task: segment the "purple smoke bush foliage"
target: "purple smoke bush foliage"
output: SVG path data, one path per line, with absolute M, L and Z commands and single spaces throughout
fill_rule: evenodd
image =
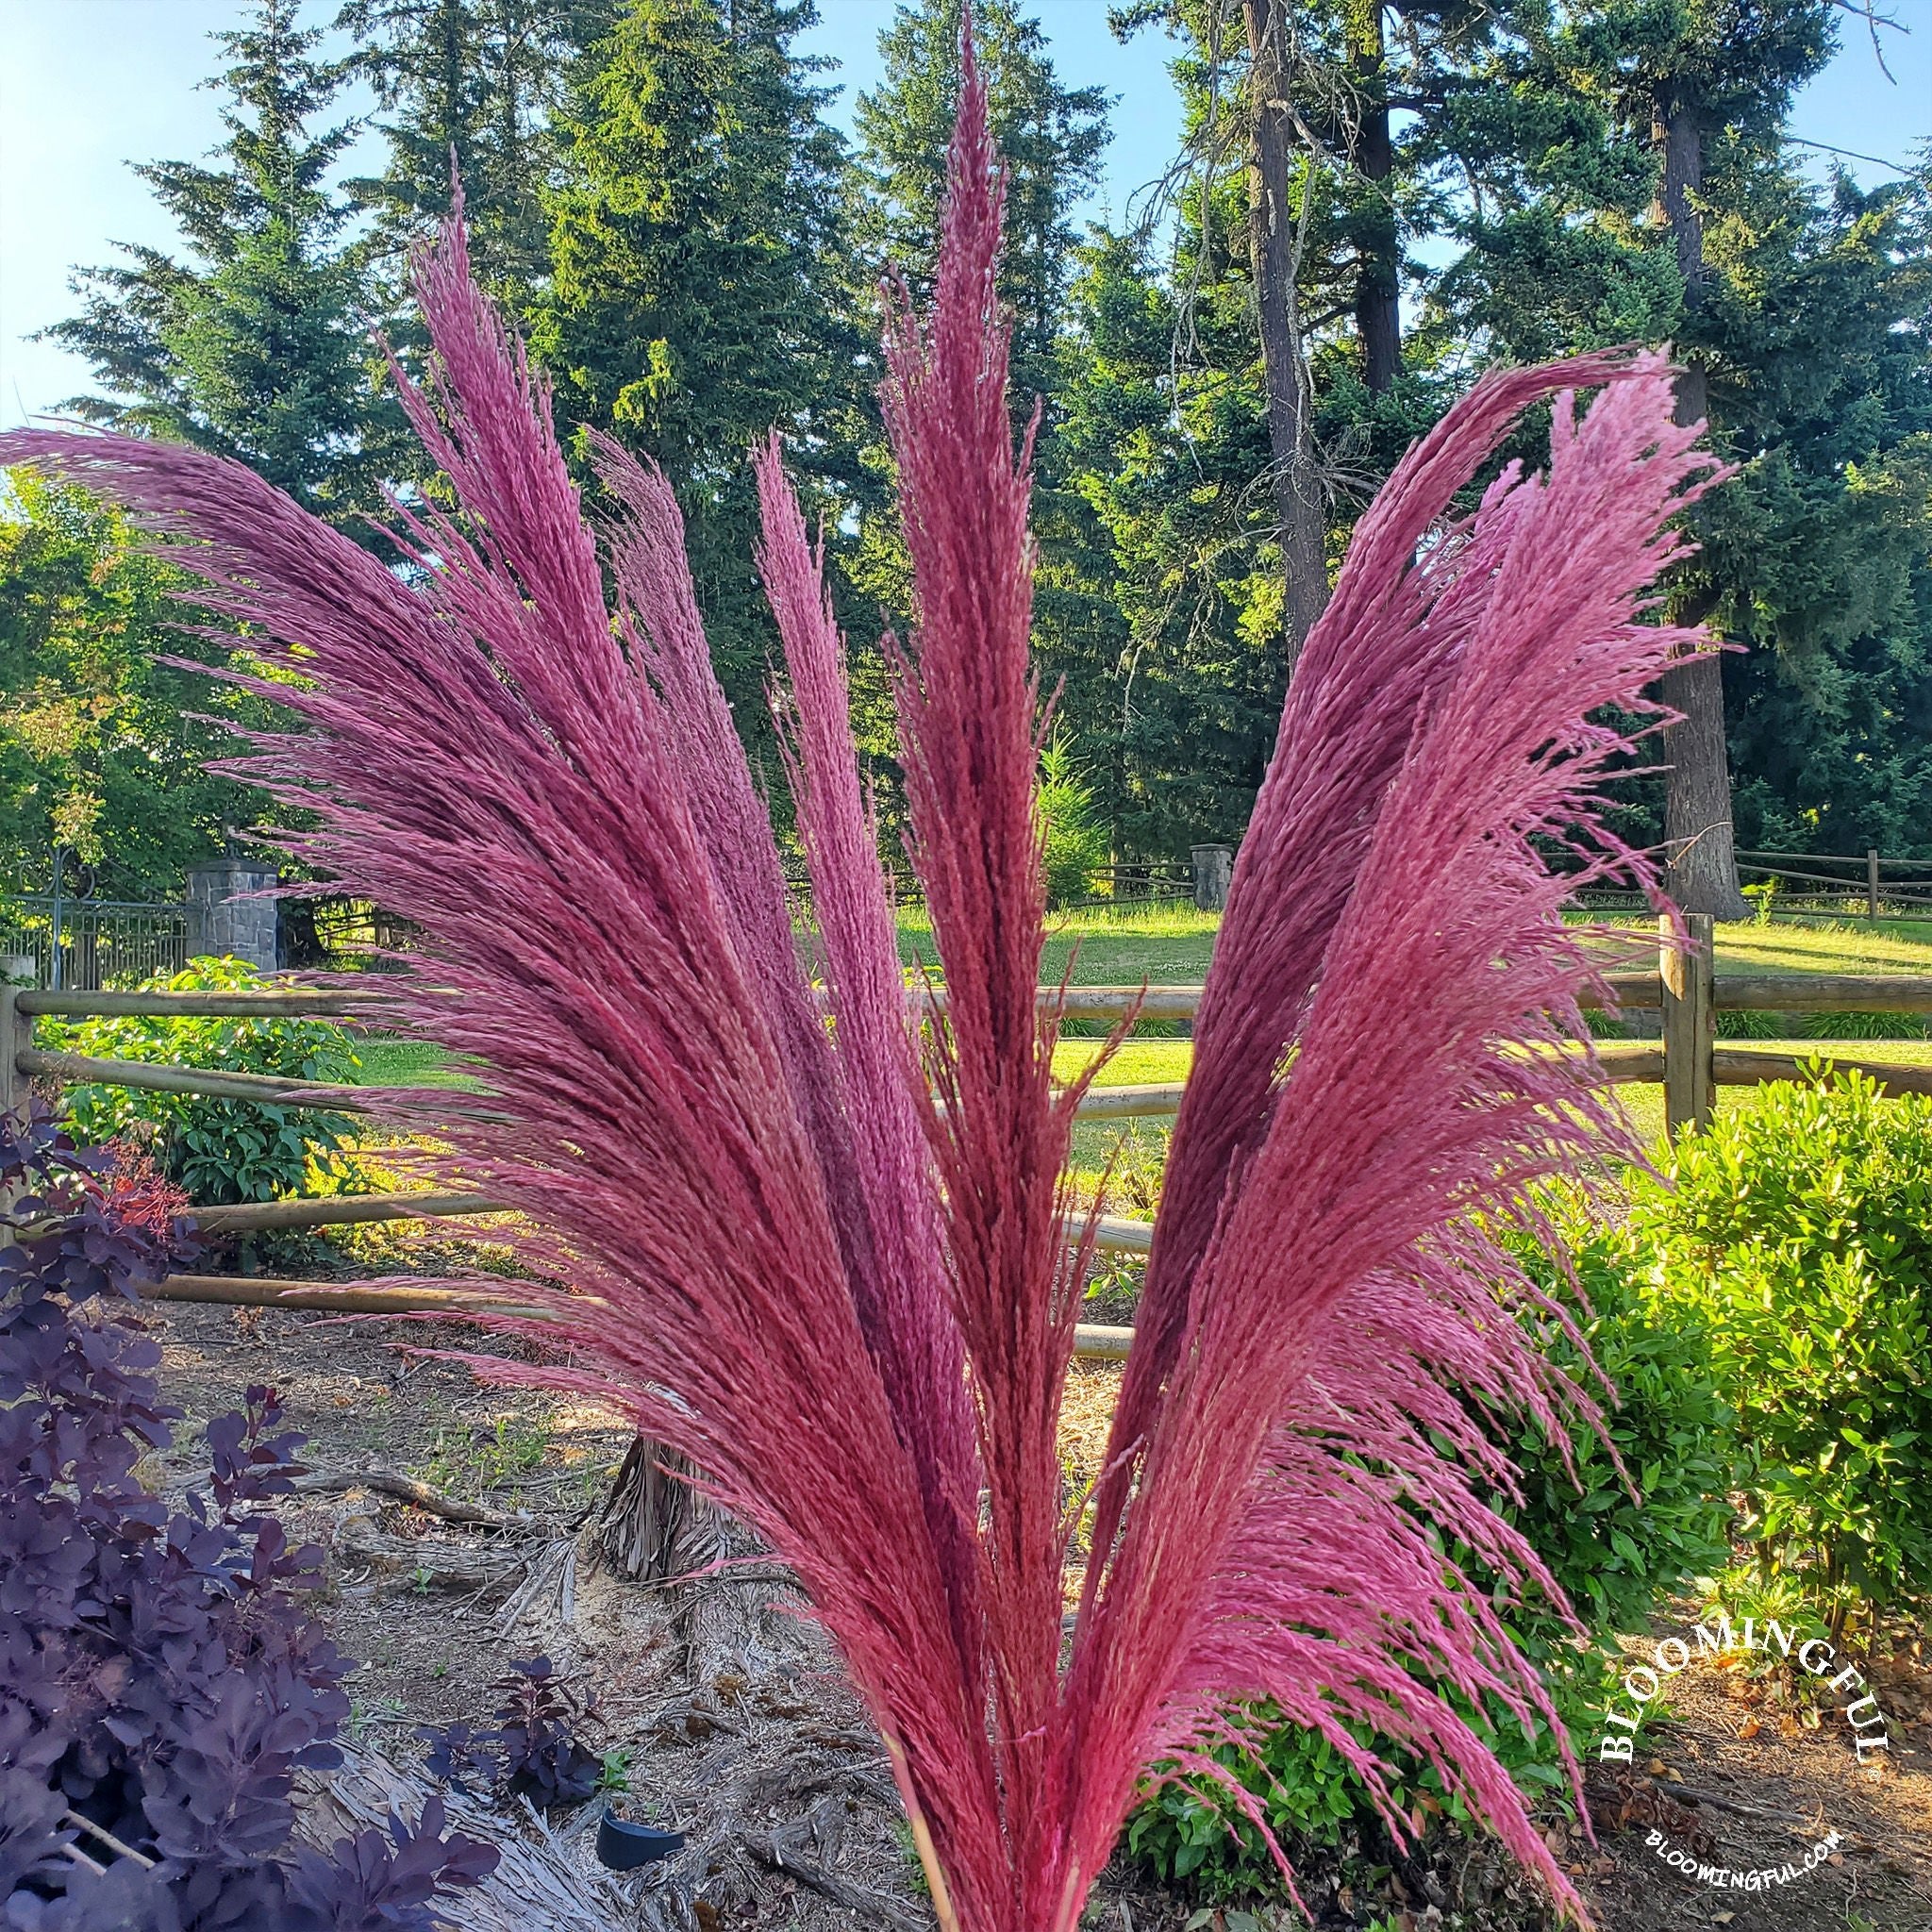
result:
M 894 652 L 909 835 L 945 984 L 922 1021 L 902 982 L 890 891 L 853 753 L 841 639 L 775 442 L 758 458 L 763 573 L 786 652 L 781 714 L 816 926 L 800 948 L 767 815 L 711 668 L 671 488 L 616 445 L 597 443 L 615 607 L 538 376 L 471 281 L 459 221 L 415 265 L 434 358 L 404 401 L 447 491 L 395 508 L 406 569 L 391 570 L 238 465 L 156 441 L 20 431 L 0 451 L 129 503 L 288 677 L 274 693 L 304 722 L 234 768 L 315 815 L 296 855 L 421 929 L 417 974 L 395 982 L 411 1024 L 488 1070 L 475 1097 L 439 1093 L 433 1121 L 466 1182 L 523 1209 L 541 1315 L 489 1323 L 543 1345 L 542 1363 L 477 1359 L 479 1374 L 592 1395 L 680 1453 L 796 1573 L 879 1726 L 944 1932 L 1072 1932 L 1149 1765 L 1212 1776 L 1245 1711 L 1269 1710 L 1326 1739 L 1398 1838 L 1408 1830 L 1374 1740 L 1435 1772 L 1571 1911 L 1581 1907 L 1469 1709 L 1553 1726 L 1549 1692 L 1508 1632 L 1511 1601 L 1557 1593 L 1547 1568 L 1493 1507 L 1516 1483 L 1485 1417 L 1526 1416 L 1559 1442 L 1593 1400 L 1537 1354 L 1516 1308 L 1568 1322 L 1496 1238 L 1543 1178 L 1631 1144 L 1589 1049 L 1581 996 L 1607 992 L 1563 900 L 1607 872 L 1656 883 L 1604 823 L 1599 789 L 1667 660 L 1709 641 L 1653 620 L 1646 587 L 1685 551 L 1674 519 L 1717 471 L 1674 415 L 1668 361 L 1626 349 L 1486 376 L 1406 458 L 1357 525 L 1330 604 L 1298 663 L 1208 975 L 1118 1418 L 1097 1493 L 1063 1506 L 1056 1429 L 1092 1238 L 1065 1239 L 1075 1088 L 1054 1085 L 1058 1005 L 1037 992 L 1046 918 L 1035 782 L 1044 708 L 1030 671 L 1029 450 L 1012 441 L 1006 325 L 994 293 L 1004 192 L 970 48 L 930 309 L 894 299 L 885 397 L 914 588 L 914 631 Z M 1464 494 L 1527 410 L 1554 402 L 1547 470 L 1504 469 L 1464 515 Z M 1498 1586 L 1476 1590 L 1442 1554 L 1457 1546 Z M 1539 857 L 1552 843 L 1575 855 L 1560 881 Z M 1093 1556 L 1074 1574 L 1085 1501 Z
M 0 1124 L 0 1195 L 8 1240 L 0 1245 L 0 1924 L 12 1932 L 189 1932 L 254 1925 L 322 1932 L 431 1927 L 425 1903 L 437 1890 L 474 1882 L 495 1865 L 495 1849 L 443 1832 L 440 1804 L 417 1821 L 340 1840 L 328 1856 L 290 1846 L 293 1773 L 340 1761 L 331 1741 L 349 1707 L 340 1683 L 348 1667 L 301 1600 L 323 1581 L 319 1549 L 291 1546 L 279 1522 L 258 1506 L 287 1490 L 299 1436 L 285 1429 L 274 1391 L 251 1387 L 244 1407 L 208 1424 L 208 1486 L 172 1511 L 138 1479 L 141 1457 L 170 1446 L 178 1411 L 158 1399 L 158 1345 L 114 1314 L 181 1257 L 186 1237 L 166 1190 L 119 1186 L 111 1155 L 77 1152 L 43 1115 Z
M 597 1789 L 603 1765 L 577 1735 L 580 1726 L 595 1721 L 595 1707 L 559 1676 L 548 1656 L 512 1660 L 492 1688 L 501 1694 L 495 1727 L 479 1729 L 466 1723 L 419 1727 L 417 1737 L 425 1744 L 425 1767 L 432 1775 L 460 1790 L 475 1786 L 505 1795 L 523 1795 L 541 1808 L 582 1802 Z

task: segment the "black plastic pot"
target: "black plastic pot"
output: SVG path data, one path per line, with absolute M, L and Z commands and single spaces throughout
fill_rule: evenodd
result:
M 596 1850 L 599 1860 L 608 1870 L 631 1871 L 670 1857 L 684 1847 L 686 1840 L 684 1833 L 664 1830 L 617 1818 L 608 1806 L 598 1826 Z

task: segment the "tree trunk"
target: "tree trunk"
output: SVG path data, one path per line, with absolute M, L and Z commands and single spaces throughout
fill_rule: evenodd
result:
M 1400 242 L 1391 192 L 1393 159 L 1380 0 L 1352 14 L 1349 29 L 1350 66 L 1357 95 L 1358 120 L 1352 134 L 1351 156 L 1362 200 L 1356 218 L 1357 265 L 1355 310 L 1367 387 L 1374 392 L 1390 391 L 1401 372 L 1400 282 Z
M 1664 674 L 1660 695 L 1682 717 L 1665 729 L 1667 891 L 1681 909 L 1735 921 L 1751 914 L 1738 884 L 1720 657 L 1711 654 Z M 1663 161 L 1655 216 L 1669 224 L 1685 284 L 1687 315 L 1702 307 L 1707 284 L 1702 215 L 1695 199 L 1701 193 L 1703 125 L 1698 105 L 1687 92 L 1674 88 L 1659 93 L 1654 112 L 1653 138 Z M 1677 382 L 1674 414 L 1681 425 L 1707 417 L 1707 382 L 1702 369 L 1688 365 Z M 1674 623 L 1698 623 L 1710 606 L 1694 610 L 1674 596 L 1670 614 Z
M 1286 102 L 1283 9 L 1290 0 L 1243 0 L 1252 63 L 1254 118 L 1249 175 L 1251 264 L 1256 288 L 1271 441 L 1273 491 L 1279 527 L 1285 585 L 1284 633 L 1290 674 L 1328 596 L 1325 508 L 1315 467 L 1311 429 L 1312 393 L 1300 321 L 1297 279 L 1300 253 L 1289 190 L 1291 126 Z
M 640 1435 L 635 1439 L 612 1484 L 600 1519 L 598 1541 L 604 1555 L 619 1574 L 632 1580 L 666 1583 L 713 1560 L 719 1548 L 719 1515 L 711 1504 L 690 1485 L 691 1465 L 683 1456 Z

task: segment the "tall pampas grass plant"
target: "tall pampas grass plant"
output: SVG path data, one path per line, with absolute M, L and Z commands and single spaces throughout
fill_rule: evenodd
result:
M 917 615 L 895 662 L 912 864 L 922 883 L 947 998 L 922 1024 L 904 995 L 891 891 L 853 756 L 841 640 L 775 443 L 758 457 L 762 569 L 786 650 L 780 716 L 817 915 L 814 955 L 800 958 L 769 824 L 712 670 L 670 487 L 619 446 L 600 442 L 614 606 L 538 378 L 471 280 L 459 222 L 415 263 L 434 358 L 404 399 L 449 494 L 396 506 L 403 563 L 391 569 L 239 466 L 164 442 L 24 431 L 0 440 L 0 461 L 29 461 L 131 505 L 291 681 L 273 686 L 303 728 L 258 742 L 239 770 L 315 816 L 296 856 L 422 929 L 402 999 L 414 1028 L 486 1069 L 483 1093 L 438 1093 L 434 1120 L 469 1182 L 525 1213 L 525 1259 L 553 1283 L 540 1318 L 496 1322 L 544 1345 L 544 1365 L 480 1361 L 485 1374 L 592 1395 L 681 1453 L 795 1571 L 880 1727 L 942 1926 L 965 1932 L 1071 1932 L 1149 1765 L 1212 1772 L 1211 1747 L 1260 1705 L 1325 1734 L 1404 1832 L 1370 1734 L 1424 1758 L 1570 1911 L 1579 1905 L 1461 1707 L 1551 1716 L 1497 1609 L 1442 1555 L 1460 1544 L 1524 1592 L 1555 1586 L 1490 1505 L 1512 1487 L 1484 1417 L 1524 1410 L 1559 1435 L 1587 1400 L 1543 1366 L 1507 1310 L 1538 1295 L 1488 1229 L 1524 1212 L 1533 1184 L 1619 1140 L 1586 1047 L 1579 995 L 1604 991 L 1539 847 L 1655 883 L 1603 823 L 1597 790 L 1666 659 L 1705 641 L 1651 620 L 1644 587 L 1683 551 L 1671 519 L 1715 474 L 1673 413 L 1665 360 L 1625 350 L 1487 376 L 1403 461 L 1365 516 L 1292 684 L 1208 977 L 1136 1338 L 1077 1585 L 1055 1435 L 1091 1239 L 1066 1239 L 1072 1091 L 1050 1077 L 1058 1015 L 1036 991 L 1046 922 L 1034 785 L 1043 706 L 1029 668 L 1028 453 L 1009 428 L 1007 333 L 994 293 L 1003 197 L 983 85 L 968 62 L 930 310 L 894 308 L 886 392 Z M 1526 409 L 1555 399 L 1546 471 L 1505 470 L 1466 516 L 1454 506 Z

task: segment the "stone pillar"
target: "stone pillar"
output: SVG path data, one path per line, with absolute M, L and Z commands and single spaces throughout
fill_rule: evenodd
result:
M 1195 844 L 1191 849 L 1194 903 L 1199 909 L 1212 911 L 1224 910 L 1230 887 L 1234 858 L 1234 847 L 1220 843 Z
M 248 860 L 225 859 L 190 868 L 187 876 L 187 903 L 199 929 L 192 945 L 196 954 L 234 957 L 270 973 L 278 967 L 278 902 L 272 898 L 238 896 L 262 892 L 276 885 L 277 872 Z

